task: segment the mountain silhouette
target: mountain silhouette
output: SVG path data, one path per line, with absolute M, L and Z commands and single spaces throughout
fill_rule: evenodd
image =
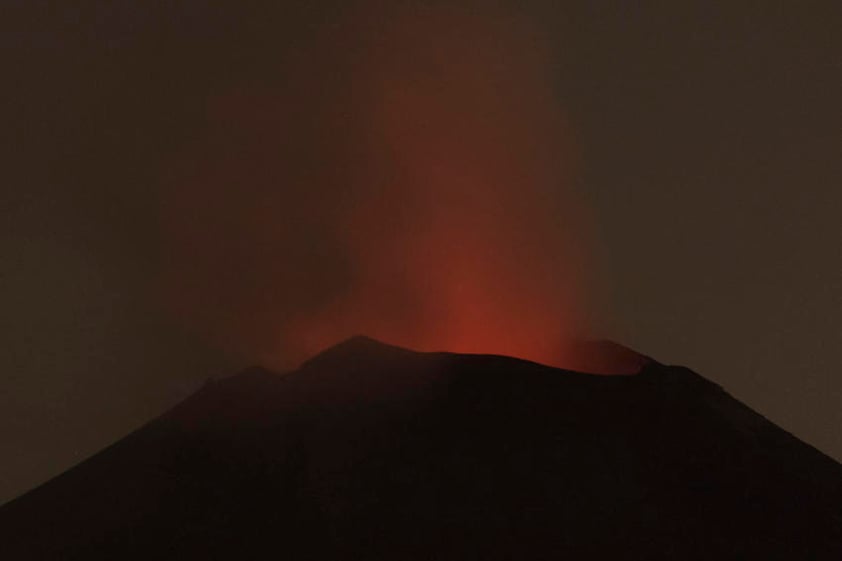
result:
M 601 376 L 553 368 L 511 357 L 415 352 L 356 336 L 319 354 L 291 373 L 277 374 L 257 367 L 210 383 L 171 410 L 67 472 L 0 508 L 0 555 L 3 559 L 120 560 L 292 559 L 297 560 L 792 559 L 842 559 L 842 466 L 730 397 L 722 388 L 689 370 L 641 357 L 639 373 L 625 376 Z

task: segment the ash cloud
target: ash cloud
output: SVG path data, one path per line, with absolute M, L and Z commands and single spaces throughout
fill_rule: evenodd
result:
M 550 55 L 537 28 L 526 19 L 503 12 L 431 7 L 352 11 L 279 55 L 273 79 L 245 82 L 209 97 L 204 128 L 180 153 L 166 174 L 161 201 L 166 260 L 161 290 L 179 318 L 225 348 L 271 366 L 288 367 L 331 344 L 358 333 L 417 349 L 508 354 L 559 365 L 569 358 L 569 342 L 584 329 L 587 252 L 585 211 L 570 188 L 575 160 L 563 114 L 554 97 L 549 71 Z

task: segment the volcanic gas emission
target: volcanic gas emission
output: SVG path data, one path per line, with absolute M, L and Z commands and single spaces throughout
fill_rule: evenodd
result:
M 584 210 L 570 190 L 574 155 L 550 76 L 551 51 L 535 26 L 510 14 L 477 13 L 441 8 L 358 12 L 278 54 L 277 67 L 264 75 L 232 84 L 208 96 L 205 124 L 175 159 L 163 182 L 162 205 L 166 263 L 162 281 L 168 303 L 181 319 L 225 347 L 274 367 L 287 367 L 341 339 L 359 333 L 415 349 L 506 354 L 562 366 L 569 357 L 568 341 L 582 329 L 586 259 Z

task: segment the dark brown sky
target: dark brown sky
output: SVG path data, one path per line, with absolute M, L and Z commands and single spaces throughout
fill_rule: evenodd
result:
M 574 187 L 589 207 L 595 233 L 601 303 L 597 331 L 664 361 L 689 365 L 789 431 L 842 460 L 842 243 L 841 74 L 842 52 L 838 3 L 680 2 L 613 3 L 535 1 L 516 11 L 551 37 L 549 65 L 559 109 L 565 113 L 580 162 Z M 3 19 L 4 87 L 3 179 L 0 212 L 2 338 L 0 408 L 0 501 L 7 500 L 88 456 L 193 391 L 204 379 L 233 371 L 245 362 L 169 322 L 148 295 L 161 260 L 160 194 L 172 162 L 207 134 L 207 100 L 241 86 L 272 91 L 291 79 L 278 69 L 296 67 L 296 79 L 330 84 L 337 70 L 327 61 L 307 66 L 304 45 L 337 32 L 350 3 L 276 3 L 126 2 L 65 3 L 10 2 Z

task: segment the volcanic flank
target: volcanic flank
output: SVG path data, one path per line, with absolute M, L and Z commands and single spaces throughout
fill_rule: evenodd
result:
M 356 337 L 327 350 L 284 376 L 257 368 L 209 384 L 166 414 L 57 478 L 0 509 L 0 547 L 6 559 L 482 559 L 838 559 L 842 558 L 842 467 L 739 403 L 716 385 L 688 370 L 640 358 L 640 372 L 629 376 L 593 376 L 502 356 L 419 353 Z

